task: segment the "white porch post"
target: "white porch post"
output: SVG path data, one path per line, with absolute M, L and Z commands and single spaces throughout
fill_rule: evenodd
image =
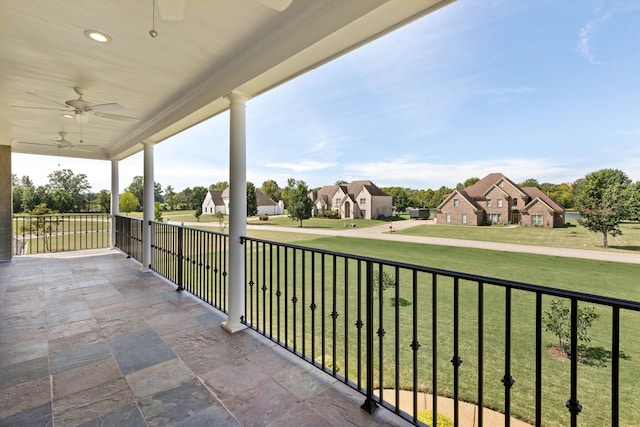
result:
M 151 228 L 150 223 L 154 218 L 154 171 L 153 148 L 152 143 L 144 142 L 144 161 L 143 194 L 143 221 L 142 264 L 141 271 L 145 272 L 150 271 L 151 259 Z
M 247 216 L 246 203 L 246 139 L 245 106 L 247 98 L 241 94 L 233 92 L 226 96 L 230 102 L 230 179 L 229 186 L 230 190 L 229 213 L 229 273 L 228 320 L 222 324 L 226 330 L 233 333 L 246 328 L 241 322 L 241 318 L 244 314 L 245 302 L 245 250 L 240 241 L 240 237 L 246 235 L 246 220 Z
M 111 222 L 110 245 L 110 249 L 114 249 L 116 244 L 116 223 L 115 216 L 119 214 L 119 162 L 116 160 L 111 160 L 111 206 L 110 210 L 111 214 Z

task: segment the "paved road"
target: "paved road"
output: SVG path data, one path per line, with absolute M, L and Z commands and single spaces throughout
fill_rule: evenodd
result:
M 249 222 L 247 229 L 263 230 L 321 235 L 361 238 L 405 242 L 450 246 L 535 254 L 616 262 L 640 264 L 640 255 L 627 253 L 550 247 L 491 242 L 407 235 L 390 232 L 402 230 L 423 224 L 421 221 L 407 220 L 372 227 L 360 228 L 350 228 L 335 230 L 309 228 L 285 227 L 266 225 L 253 225 Z M 183 223 L 188 226 L 197 225 L 202 226 L 204 223 Z

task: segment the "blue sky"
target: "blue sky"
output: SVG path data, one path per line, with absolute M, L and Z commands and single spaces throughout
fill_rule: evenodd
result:
M 449 6 L 254 99 L 247 103 L 247 178 L 259 187 L 267 179 L 275 179 L 282 188 L 290 177 L 303 180 L 312 188 L 340 180 L 371 179 L 379 186 L 399 186 L 419 189 L 452 187 L 470 177 L 482 177 L 491 172 L 502 172 L 517 182 L 532 177 L 541 182 L 571 182 L 601 168 L 618 168 L 635 181 L 640 180 L 640 5 L 639 1 L 573 0 L 459 0 Z M 222 114 L 155 146 L 155 180 L 163 186 L 172 185 L 176 190 L 228 180 L 228 113 Z M 13 174 L 30 176 L 38 186 L 46 183 L 48 174 L 63 167 L 87 175 L 94 191 L 110 188 L 110 163 L 63 158 L 50 157 L 13 154 Z M 142 152 L 119 163 L 121 189 L 143 172 Z

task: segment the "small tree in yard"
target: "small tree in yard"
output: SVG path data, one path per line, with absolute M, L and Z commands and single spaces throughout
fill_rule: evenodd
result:
M 120 210 L 127 215 L 131 212 L 139 208 L 139 204 L 137 199 L 135 195 L 129 191 L 125 191 L 120 197 L 119 203 L 120 205 Z
M 225 226 L 224 223 L 225 217 L 223 213 L 218 211 L 217 211 L 214 216 L 215 219 L 219 226 L 221 232 L 222 231 L 223 231 Z
M 195 209 L 193 216 L 194 215 L 197 221 L 199 222 L 200 218 L 202 214 L 202 208 L 203 207 L 199 206 Z
M 301 180 L 289 184 L 293 184 L 291 187 L 291 197 L 287 209 L 290 219 L 300 222 L 300 227 L 302 227 L 302 221 L 311 217 L 313 203 L 308 196 L 309 191 L 305 182 Z
M 154 205 L 154 220 L 157 222 L 161 222 L 163 219 L 162 211 L 160 202 L 155 202 Z
M 569 306 L 562 301 L 555 299 L 551 301 L 549 310 L 544 312 L 543 320 L 543 324 L 546 330 L 552 332 L 559 340 L 559 348 L 566 354 L 570 355 L 571 335 L 571 310 Z M 599 314 L 595 313 L 595 307 L 590 306 L 588 307 L 579 307 L 577 315 L 577 333 L 578 341 L 590 342 L 589 330 L 595 320 L 599 318 Z
M 31 215 L 28 223 L 22 227 L 22 231 L 30 234 L 34 234 L 43 240 L 45 251 L 50 251 L 50 236 L 57 234 L 57 227 L 60 221 L 56 215 L 58 212 L 48 208 L 46 203 L 41 203 L 28 213 Z

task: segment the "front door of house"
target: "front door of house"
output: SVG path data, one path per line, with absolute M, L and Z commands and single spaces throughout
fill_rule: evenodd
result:
M 521 215 L 519 211 L 512 211 L 512 218 L 511 223 L 514 224 L 519 224 L 521 220 Z
M 350 218 L 350 202 L 346 201 L 344 206 L 345 214 L 345 218 Z

